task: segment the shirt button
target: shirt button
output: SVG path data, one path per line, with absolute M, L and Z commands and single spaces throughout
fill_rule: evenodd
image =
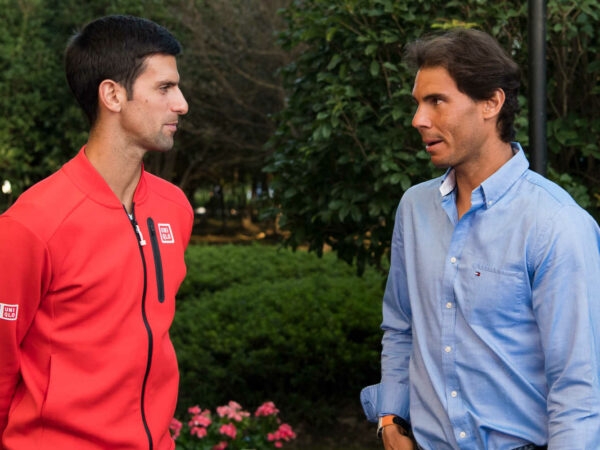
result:
M 452 397 L 455 398 L 456 398 L 458 394 L 457 393 L 456 391 L 452 391 L 451 394 Z
M 449 309 L 451 309 L 453 306 L 452 302 L 447 302 L 446 304 L 446 308 Z
M 444 349 L 446 353 L 450 353 L 452 350 L 453 349 L 449 346 L 446 346 Z
M 462 439 L 464 439 L 466 436 L 466 432 L 463 431 L 459 433 L 459 437 Z
M 457 262 L 457 258 L 455 257 L 451 257 L 450 261 L 453 265 L 454 264 Z

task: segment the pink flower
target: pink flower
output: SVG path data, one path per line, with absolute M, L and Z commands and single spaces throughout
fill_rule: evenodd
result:
M 291 440 L 296 438 L 296 435 L 292 428 L 289 424 L 280 424 L 279 430 L 278 428 L 277 432 L 279 433 L 280 439 L 287 441 Z
M 242 406 L 238 403 L 234 401 L 230 401 L 228 404 L 229 407 L 234 410 L 241 410 L 242 408 Z
M 269 442 L 278 441 L 274 443 L 277 447 L 277 442 L 284 441 L 289 441 L 296 438 L 296 434 L 293 431 L 290 425 L 286 424 L 280 424 L 279 429 L 272 433 L 268 433 L 267 438 Z
M 255 439 L 252 433 L 259 433 L 256 438 L 264 441 L 265 436 L 261 430 L 267 422 L 272 424 L 276 423 L 278 427 L 275 431 L 267 434 L 268 441 L 277 449 L 282 448 L 285 442 L 297 438 L 290 425 L 282 423 L 278 417 L 279 411 L 273 402 L 269 401 L 258 407 L 253 415 L 243 410 L 241 405 L 233 400 L 227 404 L 217 408 L 218 419 L 211 415 L 210 409 L 203 410 L 197 405 L 189 408 L 190 419 L 187 424 L 183 424 L 174 417 L 169 427 L 173 439 L 181 438 L 183 432 L 190 440 L 192 436 L 202 440 L 198 445 L 205 446 L 214 450 L 225 450 L 229 448 L 229 444 L 236 446 L 238 436 L 249 434 L 248 439 Z M 266 416 L 270 419 L 262 419 Z
M 195 435 L 200 439 L 201 439 L 207 436 L 207 429 L 203 427 L 194 426 L 196 427 L 191 427 L 190 432 L 191 435 Z
M 174 417 L 171 421 L 169 428 L 172 432 L 172 436 L 174 440 L 178 438 L 180 434 L 183 425 L 180 421 L 175 418 Z
M 219 432 L 224 435 L 228 436 L 233 439 L 235 439 L 237 434 L 237 430 L 234 424 L 229 423 L 231 424 L 225 424 L 220 427 Z
M 263 416 L 278 415 L 279 411 L 275 406 L 274 402 L 269 401 L 264 403 L 256 409 L 255 415 L 256 417 Z
M 228 418 L 238 422 L 242 421 L 244 417 L 248 417 L 250 413 L 243 411 L 241 405 L 234 401 L 230 401 L 228 405 L 224 406 L 217 407 L 217 414 L 221 417 L 228 417 Z
M 188 424 L 190 427 L 194 426 L 198 426 L 209 427 L 212 422 L 212 420 L 209 415 L 203 414 L 199 414 L 192 417 Z
M 217 408 L 217 413 L 219 416 L 220 417 L 225 417 L 229 414 L 230 408 L 227 406 L 220 406 L 218 407 Z
M 197 415 L 201 413 L 201 408 L 198 405 L 188 408 L 188 413 L 192 414 L 193 415 Z

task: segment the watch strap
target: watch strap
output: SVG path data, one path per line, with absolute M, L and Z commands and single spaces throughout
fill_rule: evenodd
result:
M 409 423 L 403 419 L 397 416 L 393 415 L 386 415 L 380 417 L 378 422 L 377 435 L 380 439 L 381 438 L 383 430 L 386 426 L 395 425 L 397 426 L 400 433 L 405 436 L 410 436 L 410 432 L 411 428 Z

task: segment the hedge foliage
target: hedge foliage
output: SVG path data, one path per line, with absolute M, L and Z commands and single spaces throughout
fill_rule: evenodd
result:
M 491 33 L 519 64 L 523 72 L 520 102 L 522 109 L 516 121 L 517 138 L 529 153 L 529 115 L 534 114 L 528 106 L 530 62 L 528 28 L 528 2 L 509 0 L 498 2 L 477 0 L 293 0 L 282 14 L 288 26 L 278 35 L 283 48 L 298 56 L 281 71 L 288 94 L 286 108 L 277 116 L 278 127 L 270 143 L 274 151 L 266 170 L 272 174 L 276 205 L 271 215 L 278 218 L 281 229 L 288 231 L 286 244 L 291 247 L 307 245 L 318 254 L 326 243 L 343 259 L 357 266 L 359 273 L 367 264 L 378 265 L 385 257 L 392 234 L 394 212 L 401 196 L 409 187 L 439 174 L 433 167 L 417 132 L 411 124 L 415 106 L 411 97 L 414 75 L 401 58 L 405 45 L 427 33 L 458 27 L 477 28 Z M 596 0 L 547 0 L 547 74 L 548 176 L 568 190 L 579 204 L 600 220 L 600 120 L 600 51 L 600 3 Z
M 187 253 L 188 274 L 180 290 L 177 311 L 172 330 L 172 338 L 178 355 L 181 373 L 179 412 L 195 404 L 211 408 L 234 400 L 249 408 L 257 406 L 268 399 L 274 401 L 286 415 L 286 420 L 326 423 L 333 420 L 343 405 L 358 404 L 359 389 L 379 378 L 381 302 L 384 280 L 375 270 L 367 270 L 363 277 L 357 277 L 354 269 L 330 253 L 318 258 L 312 253 L 280 249 L 276 247 L 254 244 L 247 246 L 190 246 Z

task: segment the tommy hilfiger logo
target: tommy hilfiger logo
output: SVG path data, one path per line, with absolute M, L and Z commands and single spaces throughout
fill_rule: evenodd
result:
M 18 305 L 11 305 L 0 303 L 0 319 L 13 321 L 17 320 L 18 314 Z
M 165 244 L 171 244 L 175 242 L 174 238 L 170 224 L 163 224 L 159 223 L 157 224 L 158 228 L 158 232 L 160 236 L 161 242 Z

